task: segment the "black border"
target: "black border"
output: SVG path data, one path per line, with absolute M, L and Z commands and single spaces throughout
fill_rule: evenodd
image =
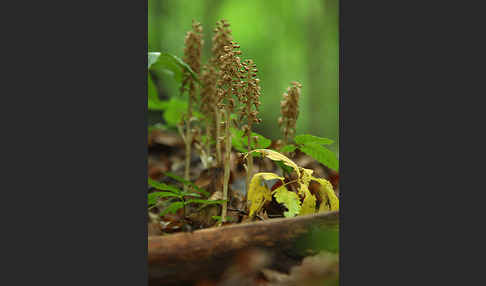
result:
M 12 63 L 2 63 L 8 73 L 2 82 L 11 89 L 2 92 L 3 110 L 13 112 L 1 122 L 9 126 L 2 129 L 2 149 L 6 154 L 1 159 L 7 168 L 2 178 L 3 201 L 2 216 L 4 220 L 2 256 L 7 264 L 2 276 L 2 285 L 30 285 L 39 283 L 53 285 L 147 285 L 147 244 L 146 205 L 147 171 L 147 101 L 146 97 L 147 61 L 147 1 L 119 1 L 115 2 L 83 1 L 64 3 L 22 3 L 16 8 L 4 9 L 13 19 L 5 23 L 9 30 L 3 39 L 13 48 L 3 53 Z
M 484 71 L 473 69 L 484 57 L 484 44 L 479 44 L 484 24 L 479 24 L 481 9 L 457 3 L 437 3 L 430 1 L 395 2 L 387 1 L 350 1 L 340 0 L 340 44 L 341 57 L 340 74 L 340 223 L 341 285 L 472 285 L 485 278 L 473 276 L 482 274 L 467 256 L 483 248 L 482 243 L 474 245 L 477 235 L 475 229 L 484 223 L 469 214 L 482 209 L 483 199 L 473 197 L 481 193 L 481 181 L 483 169 L 468 161 L 478 158 L 477 142 L 485 142 L 476 138 L 477 130 L 483 130 L 483 121 L 477 117 L 484 105 L 473 101 L 485 92 L 483 81 L 474 81 Z

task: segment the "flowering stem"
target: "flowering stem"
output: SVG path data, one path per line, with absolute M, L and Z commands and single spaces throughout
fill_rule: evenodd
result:
M 231 144 L 230 123 L 231 125 L 230 116 L 230 110 L 227 104 L 225 108 L 226 113 L 226 117 L 225 132 L 225 153 L 226 153 L 224 165 L 224 171 L 223 194 L 223 200 L 227 201 L 223 204 L 222 208 L 221 221 L 220 225 L 226 221 L 227 212 L 228 196 L 228 189 L 230 174 L 230 162 L 231 148 Z
M 247 157 L 247 164 L 248 162 L 247 171 L 246 185 L 247 187 L 247 193 L 248 195 L 250 185 L 251 175 L 252 177 L 253 165 L 253 155 L 251 154 L 250 153 Z M 252 140 L 251 133 L 251 122 L 249 122 L 248 127 L 249 127 L 248 132 L 248 152 L 250 152 L 252 150 L 251 145 L 251 138 Z M 250 106 L 249 103 L 248 106 Z
M 221 114 L 219 109 L 215 106 L 216 124 L 216 154 L 217 164 L 220 165 L 221 165 L 222 160 L 221 159 L 221 143 L 219 139 L 221 135 Z
M 186 181 L 190 181 L 190 172 L 191 152 L 192 134 L 191 129 L 192 107 L 192 99 L 194 95 L 195 91 L 195 89 L 193 85 L 193 83 L 191 83 L 190 92 L 188 102 L 187 114 L 186 125 L 185 148 L 186 153 L 185 160 L 185 169 L 184 178 Z M 184 185 L 184 191 L 187 191 L 187 185 Z

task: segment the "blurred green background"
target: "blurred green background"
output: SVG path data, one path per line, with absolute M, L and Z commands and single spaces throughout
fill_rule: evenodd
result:
M 300 114 L 297 126 L 297 134 L 311 134 L 333 139 L 337 142 L 329 147 L 339 153 L 339 93 L 338 89 L 339 81 L 339 5 L 338 0 L 244 0 L 148 0 L 148 52 L 167 52 L 183 58 L 184 41 L 185 33 L 191 29 L 192 18 L 202 23 L 204 30 L 204 38 L 203 63 L 210 57 L 212 30 L 219 19 L 227 19 L 231 25 L 234 40 L 241 44 L 242 59 L 251 58 L 256 62 L 259 70 L 258 76 L 261 80 L 262 91 L 260 114 L 263 122 L 256 127 L 255 131 L 271 139 L 279 139 L 281 135 L 277 120 L 280 115 L 280 99 L 292 81 L 300 81 L 303 85 L 300 106 Z M 177 84 L 169 79 L 159 76 L 157 83 L 162 98 L 178 95 Z

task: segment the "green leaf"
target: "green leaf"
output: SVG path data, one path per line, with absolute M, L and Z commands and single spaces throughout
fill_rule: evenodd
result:
M 312 143 L 317 143 L 323 145 L 329 145 L 333 143 L 334 143 L 334 141 L 330 139 L 306 134 L 304 135 L 296 135 L 294 139 L 297 144 L 304 144 L 314 142 Z
M 148 76 L 148 109 L 151 110 L 163 110 L 164 108 L 164 102 L 163 102 L 159 99 L 157 91 L 150 74 Z
M 248 140 L 247 136 L 244 135 L 244 131 L 235 128 L 231 128 L 232 140 L 232 147 L 240 152 L 244 153 L 248 152 Z M 271 140 L 266 138 L 258 133 L 252 132 L 252 137 L 256 136 L 258 139 L 256 145 L 253 139 L 251 145 L 251 149 L 264 149 L 270 146 L 271 144 Z
M 164 173 L 164 175 L 173 179 L 184 184 L 191 184 L 191 182 L 186 180 L 183 178 L 171 172 L 168 172 Z
M 168 126 L 173 127 L 177 126 L 177 124 L 181 121 L 183 116 L 187 111 L 187 102 L 183 100 L 179 99 L 175 97 L 173 97 L 168 101 L 167 102 L 167 107 L 163 115 L 164 119 L 166 122 Z
M 201 140 L 203 144 L 207 144 L 208 138 L 206 135 L 202 135 L 201 138 Z M 216 140 L 211 137 L 210 139 L 209 137 L 209 143 L 210 145 L 214 145 L 216 142 Z
M 197 119 L 197 120 L 202 121 L 206 118 L 206 115 L 205 115 L 200 112 L 196 110 L 193 110 L 192 112 L 192 116 Z
M 159 70 L 165 72 L 169 71 L 172 73 L 175 80 L 180 83 L 182 82 L 184 73 L 187 72 L 194 78 L 196 82 L 200 83 L 198 77 L 190 67 L 190 66 L 177 56 L 166 53 L 148 53 L 148 64 L 149 62 L 148 68 L 151 70 Z
M 167 191 L 169 191 L 176 194 L 181 195 L 182 191 L 179 189 L 173 186 L 168 185 L 164 183 L 158 182 L 150 178 L 148 178 L 148 184 L 152 187 L 158 190 Z
M 191 199 L 186 201 L 185 202 L 186 205 L 192 203 L 197 203 L 206 205 L 213 204 L 222 204 L 226 202 L 226 200 L 211 200 L 195 199 Z
M 296 150 L 297 146 L 293 145 L 294 144 L 290 144 L 288 145 L 287 145 L 281 148 L 280 151 L 282 153 L 288 153 L 292 152 Z
M 254 137 L 254 136 L 258 137 L 257 143 L 252 142 L 252 149 L 263 149 L 268 148 L 271 144 L 271 140 L 257 133 L 253 132 L 252 133 L 252 137 Z
M 197 191 L 207 196 L 210 196 L 210 193 L 203 189 L 198 187 L 198 186 L 191 182 L 186 180 L 183 178 L 170 172 L 167 172 L 163 174 L 173 179 L 186 185 L 188 185 L 192 187 Z
M 247 147 L 247 137 L 244 136 L 244 132 L 241 130 L 235 128 L 231 128 L 231 139 L 232 147 L 242 153 L 248 152 Z
M 293 217 L 297 215 L 300 211 L 301 209 L 301 205 L 299 197 L 296 193 L 289 191 L 283 186 L 281 186 L 272 192 L 277 202 L 282 204 L 289 210 L 284 212 L 284 216 L 287 217 Z
M 185 196 L 200 197 L 202 196 L 198 193 L 188 192 L 184 192 L 183 190 L 182 195 Z
M 292 174 L 291 173 L 295 170 L 292 167 L 288 166 L 287 165 L 282 162 L 284 161 L 275 161 L 276 165 L 281 168 L 284 173 Z
M 184 203 L 182 202 L 175 202 L 171 204 L 160 213 L 160 216 L 163 216 L 169 213 L 176 213 L 180 208 L 184 207 Z
M 149 52 L 148 55 L 148 67 L 150 70 L 151 65 L 156 62 L 159 57 L 160 57 L 160 53 L 158 52 Z
M 148 194 L 148 205 L 152 205 L 156 203 L 159 198 L 170 197 L 179 197 L 179 195 L 171 192 L 153 192 Z
M 318 161 L 328 167 L 338 172 L 339 166 L 339 162 L 335 154 L 331 151 L 318 143 L 314 142 L 309 142 L 299 146 L 300 150 Z
M 149 61 L 152 54 L 152 62 L 150 63 L 149 70 L 155 71 L 159 71 L 174 78 L 178 83 L 182 83 L 185 68 L 177 63 L 177 61 L 170 55 L 166 53 L 149 53 Z

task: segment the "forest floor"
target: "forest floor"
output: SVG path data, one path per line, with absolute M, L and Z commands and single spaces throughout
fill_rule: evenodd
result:
M 338 285 L 339 265 L 338 254 L 314 249 L 304 254 L 295 252 L 296 242 L 303 234 L 310 235 L 312 231 L 309 222 L 320 222 L 334 227 L 338 225 L 338 213 L 332 213 L 289 218 L 284 218 L 285 208 L 273 201 L 265 210 L 250 219 L 246 202 L 246 173 L 241 154 L 233 152 L 231 158 L 231 171 L 228 198 L 228 221 L 220 228 L 216 217 L 221 215 L 221 206 L 216 204 L 203 205 L 189 204 L 173 213 L 160 214 L 171 202 L 171 197 L 161 199 L 149 209 L 148 227 L 149 245 L 149 285 L 323 285 Z M 176 133 L 153 129 L 149 134 L 148 147 L 148 176 L 153 180 L 183 189 L 183 184 L 166 174 L 171 173 L 183 178 L 185 159 L 185 145 L 181 137 Z M 197 152 L 193 152 L 191 160 L 190 182 L 209 193 L 208 200 L 222 200 L 223 168 L 205 167 Z M 327 179 L 332 185 L 339 198 L 339 174 L 297 150 L 290 158 L 298 165 L 314 171 L 314 177 Z M 281 174 L 279 167 L 269 158 L 254 158 L 254 172 L 269 172 Z M 148 193 L 158 191 L 149 186 Z M 253 232 L 252 236 L 249 240 L 245 235 Z

